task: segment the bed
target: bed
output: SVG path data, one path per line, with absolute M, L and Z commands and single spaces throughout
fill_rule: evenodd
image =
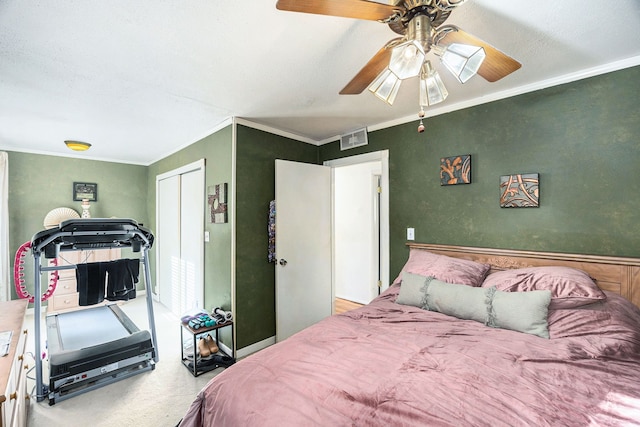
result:
M 329 426 L 487 426 L 554 425 L 607 426 L 640 425 L 640 259 L 420 244 L 411 244 L 408 261 L 391 287 L 366 306 L 325 319 L 279 343 L 246 357 L 212 379 L 197 395 L 179 426 Z
M 155 324 L 151 292 L 146 292 L 146 303 L 149 329 L 140 330 L 115 303 L 87 308 L 76 311 L 51 314 L 46 317 L 46 324 L 49 370 L 49 385 L 45 384 L 43 377 L 42 359 L 36 357 L 36 395 L 38 402 L 48 398 L 50 405 L 94 389 L 155 368 L 158 358 Z M 43 265 L 43 259 L 51 259 L 66 251 L 108 248 L 131 248 L 134 253 L 141 253 L 141 258 L 112 261 L 107 268 L 103 263 L 92 263 L 96 272 L 107 271 L 108 280 L 87 279 L 86 287 L 90 290 L 101 287 L 103 293 L 112 293 L 115 299 L 133 294 L 127 287 L 122 295 L 116 295 L 120 290 L 124 277 L 122 268 L 135 268 L 142 264 L 146 287 L 150 290 L 148 251 L 152 246 L 155 237 L 150 231 L 131 219 L 72 219 L 61 222 L 59 226 L 39 232 L 32 239 L 31 246 L 34 259 L 35 296 L 41 294 L 41 272 L 65 269 L 77 269 L 88 268 L 88 264 L 57 266 Z M 36 354 L 41 354 L 41 316 L 35 316 Z M 41 306 L 40 298 L 34 298 L 34 312 L 40 312 Z M 132 277 L 127 285 L 136 286 Z

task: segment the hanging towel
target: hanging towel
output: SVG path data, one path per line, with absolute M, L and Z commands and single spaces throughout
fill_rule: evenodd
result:
M 105 283 L 107 268 L 106 263 L 99 262 L 97 263 L 92 263 L 78 264 L 76 268 L 76 273 L 77 291 L 79 294 L 79 306 L 85 306 L 92 305 L 100 303 L 105 299 Z
M 121 259 L 119 260 L 108 262 L 107 288 L 105 298 L 110 301 L 127 300 L 132 299 L 136 297 L 136 283 L 138 282 L 140 259 Z

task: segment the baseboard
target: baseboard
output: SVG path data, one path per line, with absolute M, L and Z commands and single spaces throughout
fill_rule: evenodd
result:
M 272 345 L 276 343 L 275 336 L 271 337 L 258 342 L 242 348 L 238 350 L 236 355 L 238 359 L 247 356 Z

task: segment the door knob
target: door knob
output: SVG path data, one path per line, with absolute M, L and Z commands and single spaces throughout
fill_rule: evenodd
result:
M 287 262 L 285 259 L 281 259 L 280 258 L 279 263 L 281 266 L 286 266 Z

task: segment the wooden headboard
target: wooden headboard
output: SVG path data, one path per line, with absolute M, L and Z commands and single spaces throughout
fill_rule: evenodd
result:
M 640 258 L 631 258 L 591 255 L 499 249 L 442 245 L 419 243 L 406 243 L 411 248 L 419 248 L 443 255 L 471 260 L 492 265 L 491 272 L 496 271 L 518 268 L 544 266 L 565 266 L 580 269 L 588 273 L 596 282 L 601 289 L 617 293 L 628 299 L 640 308 Z

